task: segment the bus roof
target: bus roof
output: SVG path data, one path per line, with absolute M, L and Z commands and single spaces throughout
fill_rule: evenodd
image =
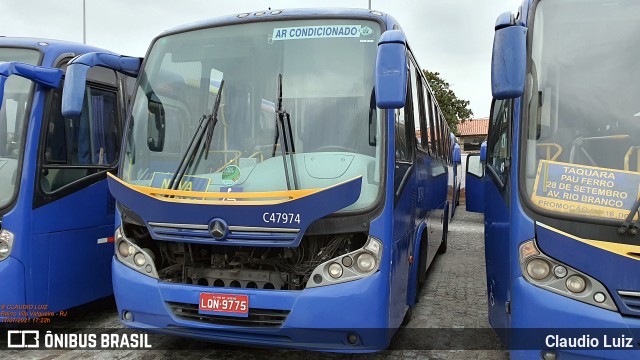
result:
M 89 52 L 108 52 L 106 50 L 88 45 L 68 41 L 37 38 L 15 37 L 4 37 L 0 36 L 0 47 L 14 47 L 35 49 L 41 52 L 43 56 L 41 66 L 52 67 L 56 65 L 55 62 L 62 54 L 83 54 Z
M 384 23 L 387 29 L 400 29 L 400 26 L 394 18 L 384 13 L 375 10 L 342 8 L 306 8 L 304 9 L 277 9 L 257 11 L 228 15 L 194 22 L 183 25 L 167 30 L 157 37 L 161 37 L 166 35 L 199 29 L 225 25 L 277 20 L 284 20 L 288 18 L 297 18 L 301 17 L 310 18 L 352 18 L 371 19 L 371 20 Z

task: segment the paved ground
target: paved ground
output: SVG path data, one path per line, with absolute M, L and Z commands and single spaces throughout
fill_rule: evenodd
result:
M 434 348 L 497 348 L 497 340 L 487 324 L 487 307 L 486 303 L 482 215 L 467 213 L 460 208 L 450 228 L 448 252 L 436 258 L 428 274 L 426 286 L 420 291 L 419 302 L 407 327 L 399 331 L 388 350 L 377 354 L 355 355 L 320 354 L 301 351 L 262 350 L 198 342 L 172 337 L 162 337 L 162 347 L 175 350 L 63 351 L 4 351 L 0 353 L 1 359 L 45 359 L 49 360 L 102 359 L 183 359 L 187 360 L 204 359 L 279 359 L 296 360 L 357 358 L 376 359 L 508 359 L 507 351 L 500 350 L 423 350 Z M 73 326 L 104 328 L 121 327 L 116 315 L 113 299 L 107 299 L 72 311 L 67 321 Z M 192 350 L 182 350 L 187 343 Z

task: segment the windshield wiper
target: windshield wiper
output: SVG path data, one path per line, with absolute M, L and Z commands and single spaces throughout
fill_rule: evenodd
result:
M 291 165 L 291 170 L 293 177 L 294 189 L 299 189 L 298 185 L 297 174 L 294 161 L 295 147 L 293 140 L 292 125 L 291 127 L 290 115 L 287 111 L 283 109 L 282 98 L 282 74 L 279 74 L 278 81 L 276 119 L 276 130 L 273 148 L 272 157 L 275 157 L 279 137 L 282 138 L 282 143 L 281 150 L 288 191 L 291 187 L 289 173 L 286 154 L 288 154 Z
M 624 234 L 628 231 L 631 236 L 636 235 L 640 229 L 640 226 L 637 220 L 633 221 L 634 216 L 640 211 L 640 196 L 634 203 L 631 209 L 629 214 L 618 231 L 619 234 Z
M 183 178 L 188 167 L 192 163 L 206 133 L 204 153 L 205 159 L 207 159 L 213 135 L 214 129 L 218 121 L 217 115 L 224 83 L 222 79 L 217 93 L 212 113 L 208 115 L 203 115 L 198 126 L 198 127 L 190 140 L 189 144 L 180 161 L 177 170 L 175 171 L 169 184 L 169 189 L 175 190 L 178 189 L 180 183 Z

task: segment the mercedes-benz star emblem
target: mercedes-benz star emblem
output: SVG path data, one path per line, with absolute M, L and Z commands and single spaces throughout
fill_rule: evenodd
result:
M 209 232 L 214 239 L 217 240 L 221 240 L 225 239 L 228 234 L 228 227 L 227 223 L 223 220 L 218 218 L 212 220 L 209 224 Z

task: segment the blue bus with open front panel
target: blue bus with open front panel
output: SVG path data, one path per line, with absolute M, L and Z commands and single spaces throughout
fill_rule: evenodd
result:
M 485 212 L 485 241 L 489 321 L 511 348 L 511 358 L 539 359 L 628 358 L 637 357 L 640 335 L 640 238 L 637 234 L 640 180 L 639 136 L 640 85 L 640 38 L 636 35 L 640 21 L 640 2 L 625 0 L 599 1 L 555 0 L 524 1 L 517 16 L 507 13 L 498 17 L 493 50 L 492 79 L 493 102 L 487 143 L 484 180 L 479 181 L 482 171 L 471 171 L 467 185 L 467 198 L 476 184 L 482 187 L 485 199 L 473 203 L 471 209 Z M 588 336 L 591 340 L 581 345 L 576 339 Z
M 112 291 L 110 269 L 115 202 L 108 193 L 106 172 L 115 170 L 119 154 L 125 94 L 121 75 L 105 68 L 97 68 L 89 72 L 87 86 L 83 88 L 87 95 L 80 116 L 66 118 L 61 115 L 62 80 L 66 64 L 76 55 L 103 50 L 86 45 L 54 40 L 1 37 L 0 42 L 0 198 L 0 276 L 3 280 L 0 295 L 3 322 L 21 321 L 17 318 L 44 316 L 47 320 L 52 313 L 110 295 Z
M 131 114 L 126 125 L 120 173 L 109 178 L 110 190 L 119 203 L 112 279 L 120 318 L 127 326 L 218 341 L 335 351 L 372 351 L 384 349 L 416 301 L 417 292 L 436 253 L 445 251 L 451 198 L 449 187 L 453 144 L 444 118 L 397 22 L 391 17 L 373 10 L 279 10 L 240 14 L 197 23 L 165 32 L 153 41 L 142 65 L 136 59 L 106 54 L 88 54 L 72 61 L 65 83 L 63 114 L 76 115 L 82 102 L 84 73 L 94 65 L 139 73 Z

